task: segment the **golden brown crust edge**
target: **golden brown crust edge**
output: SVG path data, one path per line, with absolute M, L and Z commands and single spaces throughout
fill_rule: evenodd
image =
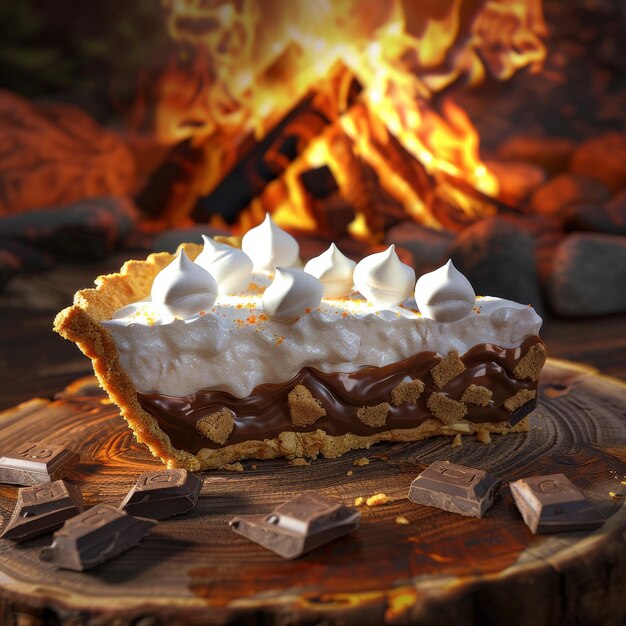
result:
M 167 253 L 156 253 L 148 256 L 145 261 L 127 261 L 119 272 L 96 278 L 96 288 L 77 291 L 73 306 L 66 308 L 57 315 L 54 322 L 54 330 L 67 339 L 76 343 L 84 354 L 90 358 L 99 383 L 121 410 L 121 414 L 131 427 L 137 440 L 147 445 L 153 455 L 159 458 L 170 468 L 177 467 L 194 471 L 220 468 L 232 462 L 250 458 L 258 459 L 316 457 L 320 454 L 328 458 L 335 458 L 351 450 L 365 448 L 381 441 L 414 441 L 437 435 L 457 435 L 459 430 L 447 426 L 435 419 L 429 419 L 417 428 L 392 430 L 365 437 L 354 435 L 330 436 L 321 430 L 307 433 L 285 432 L 275 439 L 244 442 L 216 449 L 202 449 L 196 455 L 174 448 L 168 436 L 160 429 L 156 419 L 142 408 L 137 399 L 137 390 L 121 365 L 115 343 L 107 329 L 98 322 L 110 319 L 112 314 L 121 307 L 146 297 L 156 274 L 174 259 L 174 255 Z M 512 428 L 500 422 L 475 424 L 468 422 L 463 434 L 482 432 L 502 433 L 527 431 L 529 422 L 525 419 Z M 195 244 L 182 244 L 181 248 L 194 260 L 203 247 Z

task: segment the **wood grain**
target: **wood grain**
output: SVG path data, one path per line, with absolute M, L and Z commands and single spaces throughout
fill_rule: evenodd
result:
M 465 438 L 462 448 L 451 448 L 448 437 L 408 444 L 380 445 L 333 460 L 319 460 L 306 467 L 289 467 L 286 461 L 247 463 L 243 473 L 207 472 L 201 498 L 193 513 L 162 522 L 138 547 L 87 573 L 57 571 L 36 559 L 40 549 L 50 541 L 48 536 L 19 546 L 0 540 L 0 594 L 9 625 L 20 611 L 37 620 L 53 617 L 61 623 L 99 625 L 204 623 L 209 624 L 449 624 L 562 624 L 621 624 L 626 617 L 622 594 L 626 580 L 626 509 L 623 498 L 610 498 L 609 491 L 623 494 L 626 469 L 626 384 L 571 363 L 550 360 L 541 381 L 540 407 L 532 419 L 532 433 L 499 437 L 487 446 Z M 80 451 L 82 461 L 72 478 L 81 489 L 88 507 L 102 501 L 119 504 L 140 473 L 160 465 L 134 438 L 112 404 L 102 396 L 91 377 L 73 383 L 53 401 L 35 399 L 0 414 L 0 447 L 5 448 L 31 438 L 61 443 Z M 585 491 L 607 517 L 604 527 L 594 532 L 534 537 L 520 519 L 507 489 L 484 519 L 478 520 L 412 504 L 405 498 L 410 482 L 425 465 L 442 458 L 486 469 L 507 480 L 533 474 L 563 472 Z M 350 504 L 356 496 L 384 492 L 394 500 L 380 507 L 362 508 L 361 529 L 354 535 L 289 563 L 232 533 L 226 522 L 234 515 L 266 511 L 306 489 L 318 489 Z M 1 485 L 0 510 L 6 523 L 13 507 L 18 487 Z M 354 459 L 366 455 L 371 463 L 364 467 L 353 466 Z M 408 526 L 394 523 L 400 514 L 409 520 Z

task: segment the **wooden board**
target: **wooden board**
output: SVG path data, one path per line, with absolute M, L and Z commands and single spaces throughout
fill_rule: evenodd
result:
M 626 384 L 572 363 L 549 359 L 541 380 L 540 407 L 533 416 L 531 433 L 496 438 L 487 446 L 465 437 L 462 448 L 451 448 L 449 437 L 408 444 L 383 444 L 333 460 L 318 460 L 305 467 L 289 467 L 285 460 L 245 463 L 245 472 L 207 472 L 199 504 L 190 514 L 161 522 L 139 546 L 87 573 L 56 571 L 36 558 L 49 536 L 18 545 L 0 539 L 0 622 L 26 624 L 55 623 L 100 625 L 215 624 L 447 624 L 623 624 L 626 619 L 626 509 L 624 499 L 608 493 L 624 494 L 626 475 Z M 134 438 L 115 409 L 88 378 L 75 382 L 53 401 L 35 399 L 0 414 L 0 450 L 30 439 L 60 443 L 79 451 L 83 460 L 72 479 L 80 486 L 88 506 L 101 502 L 119 503 L 140 472 L 160 465 Z M 425 465 L 440 458 L 486 469 L 507 481 L 533 474 L 563 472 L 582 488 L 608 518 L 599 531 L 535 537 L 527 529 L 512 502 L 508 488 L 482 521 L 412 504 L 405 498 L 410 482 Z M 383 492 L 394 500 L 380 507 L 363 507 L 360 531 L 295 561 L 285 561 L 230 531 L 227 521 L 235 514 L 262 513 L 306 489 L 317 489 L 350 503 L 357 497 Z M 0 510 L 5 522 L 11 513 L 18 488 L 0 485 Z M 365 456 L 371 460 L 366 467 L 353 466 L 353 460 Z M 407 517 L 409 525 L 396 524 L 397 516 Z

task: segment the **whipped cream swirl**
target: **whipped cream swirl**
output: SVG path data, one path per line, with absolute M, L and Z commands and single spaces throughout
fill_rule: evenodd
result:
M 194 262 L 208 271 L 218 281 L 218 295 L 233 295 L 245 290 L 251 279 L 253 266 L 252 260 L 240 249 L 218 242 L 203 234 L 204 247 L 202 251 L 196 258 Z
M 275 224 L 268 213 L 265 219 L 261 224 L 247 232 L 242 238 L 242 250 L 253 262 L 254 270 L 272 272 L 276 266 L 289 267 L 296 265 L 299 259 L 299 246 L 295 239 L 288 233 Z
M 318 256 L 311 259 L 304 267 L 304 271 L 320 280 L 323 288 L 323 297 L 328 298 L 336 298 L 345 296 L 351 293 L 353 286 L 353 273 L 356 266 L 355 262 L 348 258 L 332 243 L 328 249 Z

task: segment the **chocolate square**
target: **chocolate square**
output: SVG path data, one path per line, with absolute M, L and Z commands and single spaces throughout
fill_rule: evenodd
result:
M 434 507 L 467 516 L 482 517 L 486 510 L 492 506 L 501 481 L 492 477 L 485 471 L 455 464 L 448 461 L 436 461 L 423 471 L 412 483 L 409 490 L 408 499 L 415 503 Z
M 6 483 L 30 486 L 58 480 L 62 478 L 73 469 L 80 459 L 79 455 L 59 445 L 33 442 L 27 442 L 0 457 L 0 483 Z
M 564 474 L 553 474 L 551 475 L 529 477 L 512 482 L 509 486 L 515 502 L 526 524 L 534 534 L 550 533 L 579 530 L 591 530 L 602 526 L 605 521 L 596 508 L 574 484 Z
M 233 530 L 286 559 L 293 559 L 320 546 L 357 529 L 361 513 L 347 507 L 339 501 L 310 490 L 298 496 L 290 501 L 275 508 L 271 513 L 264 515 L 248 515 L 235 517 L 230 523 Z

